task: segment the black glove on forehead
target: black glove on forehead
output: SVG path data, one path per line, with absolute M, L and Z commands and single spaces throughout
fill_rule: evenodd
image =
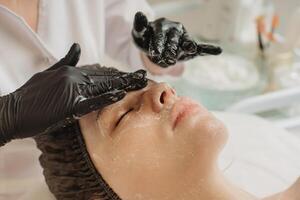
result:
M 143 69 L 133 73 L 127 73 L 111 68 L 96 66 L 80 68 L 74 66 L 66 65 L 69 63 L 74 64 L 79 60 L 80 50 L 79 45 L 74 44 L 67 56 L 48 69 L 35 75 L 20 88 L 14 92 L 4 97 L 0 97 L 0 117 L 1 121 L 0 128 L 0 146 L 12 139 L 28 137 L 47 131 L 52 130 L 67 123 L 71 123 L 78 117 L 80 117 L 88 113 L 99 109 L 118 101 L 124 97 L 127 91 L 141 89 L 147 85 L 146 73 Z

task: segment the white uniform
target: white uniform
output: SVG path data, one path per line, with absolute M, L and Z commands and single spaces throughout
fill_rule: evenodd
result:
M 125 66 L 130 65 L 130 69 L 124 67 L 119 69 L 128 71 L 142 68 L 142 64 L 139 51 L 132 42 L 131 36 L 131 32 L 134 15 L 137 11 L 142 11 L 152 19 L 153 14 L 151 9 L 145 0 L 54 0 L 48 1 L 44 0 L 40 0 L 39 4 L 37 34 L 27 25 L 23 19 L 4 7 L 0 6 L 0 96 L 12 92 L 23 84 L 34 74 L 45 69 L 62 57 L 66 54 L 72 43 L 76 42 L 80 44 L 82 49 L 81 59 L 78 65 L 96 63 L 102 64 L 105 54 L 119 61 Z M 20 141 L 15 141 L 0 149 L 0 199 L 17 199 L 25 192 L 29 192 L 31 183 L 37 182 L 42 176 L 35 178 L 36 174 L 41 175 L 41 170 L 37 163 L 37 151 L 31 139 L 27 139 Z M 20 183 L 18 187 L 14 187 L 16 182 Z
M 143 67 L 140 58 L 139 51 L 132 42 L 131 33 L 133 18 L 135 13 L 140 10 L 144 12 L 151 17 L 153 13 L 145 0 L 90 0 L 86 1 L 76 0 L 54 0 L 48 1 L 44 0 L 40 0 L 39 7 L 37 33 L 33 32 L 31 28 L 26 24 L 22 18 L 16 15 L 4 7 L 0 7 L 0 78 L 1 82 L 0 87 L 2 94 L 11 92 L 19 87 L 35 73 L 44 69 L 65 55 L 72 43 L 76 42 L 80 44 L 82 49 L 82 53 L 79 65 L 101 62 L 106 54 L 126 65 L 132 66 L 131 70 Z

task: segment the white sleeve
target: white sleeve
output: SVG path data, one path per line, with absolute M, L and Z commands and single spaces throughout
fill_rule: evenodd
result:
M 154 13 L 151 9 L 148 3 L 144 0 L 105 0 L 105 50 L 108 55 L 112 58 L 116 60 L 129 65 L 132 71 L 140 68 L 144 68 L 140 55 L 140 51 L 135 45 L 132 39 L 131 32 L 133 26 L 133 22 L 134 16 L 137 11 L 141 11 L 145 13 L 147 17 L 151 20 L 154 18 Z

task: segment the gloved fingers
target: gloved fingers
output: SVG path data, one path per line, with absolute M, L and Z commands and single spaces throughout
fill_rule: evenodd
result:
M 121 73 L 125 73 L 127 72 L 123 72 L 113 67 L 110 67 L 102 66 L 98 63 L 94 63 L 96 64 L 93 64 L 81 66 L 79 68 L 86 72 L 87 74 L 92 75 L 94 74 L 99 75 L 108 75 Z
M 80 71 L 92 77 L 103 77 L 119 75 L 127 74 L 128 73 L 124 72 L 112 67 L 108 67 L 100 66 L 99 64 L 96 64 L 92 65 L 87 65 L 80 67 Z
M 80 70 L 81 74 L 85 79 L 86 80 L 88 80 L 88 83 L 92 84 L 96 84 L 100 82 L 102 82 L 108 80 L 108 77 L 114 77 L 121 76 L 128 73 L 120 71 L 115 68 L 111 67 L 103 67 L 98 64 L 94 64 L 92 65 L 88 65 L 82 66 L 79 68 L 75 68 L 79 70 Z
M 153 30 L 153 33 L 150 39 L 149 49 L 148 56 L 150 59 L 152 61 L 157 64 L 162 65 L 160 64 L 164 62 L 163 59 L 162 54 L 165 48 L 166 38 L 166 32 L 161 29 L 163 28 L 159 27 L 152 26 Z M 162 67 L 165 67 L 163 64 Z
M 111 88 L 116 89 L 123 89 L 127 91 L 131 91 L 141 89 L 147 85 L 147 81 L 146 76 L 147 74 L 145 70 L 138 70 L 135 72 L 131 73 L 127 73 L 120 75 L 109 77 L 108 76 L 109 83 Z
M 143 36 L 145 32 L 148 27 L 148 20 L 146 16 L 141 12 L 137 12 L 135 15 L 134 22 L 134 36 L 138 38 L 144 37 Z
M 192 55 L 197 54 L 197 48 L 198 50 L 197 44 L 189 35 L 185 30 L 183 36 L 182 34 L 181 43 L 181 48 L 185 53 L 186 54 Z
M 182 61 L 191 59 L 197 56 L 203 56 L 209 54 L 213 55 L 217 55 L 221 53 L 222 52 L 221 48 L 216 46 L 204 44 L 197 44 L 197 42 L 192 39 L 184 28 L 183 29 L 184 33 L 181 39 L 181 45 L 180 43 L 181 51 L 179 57 L 178 55 L 178 60 Z
M 214 55 L 218 55 L 222 53 L 222 49 L 220 47 L 212 45 L 204 44 L 199 44 L 198 43 L 197 48 L 198 55 L 203 55 L 207 54 Z
M 180 39 L 182 34 L 181 33 L 178 29 L 174 28 L 171 28 L 168 33 L 167 36 L 167 40 L 165 45 L 165 49 L 163 53 L 163 57 L 166 64 L 169 65 L 174 65 L 176 62 L 178 54 L 179 45 Z
M 186 61 L 194 58 L 199 55 L 195 54 L 187 54 L 182 51 L 179 55 L 178 57 L 178 61 Z
M 79 66 L 77 67 L 83 70 L 98 70 L 102 68 L 102 66 L 98 63 L 94 63 L 96 64 L 91 64 Z
M 93 111 L 99 110 L 124 98 L 126 94 L 126 91 L 124 90 L 114 90 L 94 97 L 88 98 L 79 102 L 75 107 L 74 110 L 73 114 L 74 118 L 78 118 Z
M 197 51 L 195 52 L 181 50 L 183 51 L 179 53 L 178 60 L 180 61 L 184 61 L 189 60 L 196 57 L 197 56 L 214 55 L 220 55 L 218 54 L 222 53 L 222 49 L 219 47 L 213 45 L 201 44 L 197 44 Z
M 120 79 L 114 79 L 113 82 L 120 87 L 122 87 L 119 89 L 123 89 L 123 87 L 125 91 L 132 91 L 141 89 L 147 86 L 148 80 L 146 77 L 147 76 L 147 72 L 144 70 L 138 70 L 135 72 L 124 75 L 122 75 L 122 77 L 125 81 L 121 84 L 120 83 Z
M 62 66 L 76 66 L 76 65 L 78 62 L 80 57 L 81 51 L 80 45 L 76 43 L 74 43 L 71 47 L 69 51 L 66 56 L 59 61 L 55 64 L 46 70 L 46 71 L 55 70 Z
M 92 81 L 93 81 L 93 84 L 81 84 L 79 85 L 81 94 L 86 97 L 91 97 L 99 95 L 103 93 L 104 93 L 118 89 L 121 89 L 127 91 L 131 91 L 141 89 L 145 87 L 147 85 L 146 72 L 145 70 L 139 70 L 133 73 L 127 73 L 122 75 L 112 76 L 102 77 L 98 78 L 98 79 L 94 77 Z
M 78 43 L 74 43 L 71 47 L 68 53 L 60 62 L 62 63 L 59 63 L 63 65 L 74 66 L 74 68 L 77 64 L 79 60 L 81 53 L 81 48 L 79 44 Z

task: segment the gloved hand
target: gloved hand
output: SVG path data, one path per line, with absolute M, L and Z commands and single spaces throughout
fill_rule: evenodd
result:
M 80 46 L 74 43 L 67 55 L 57 63 L 45 71 L 36 74 L 20 88 L 10 94 L 0 98 L 0 147 L 14 138 L 24 138 L 34 136 L 40 133 L 47 133 L 67 124 L 74 122 L 76 118 L 80 117 L 88 113 L 102 108 L 120 100 L 126 95 L 126 91 L 141 89 L 147 85 L 146 73 L 143 69 L 133 73 L 121 72 L 113 68 L 100 67 L 95 64 L 95 68 L 91 67 L 76 68 L 75 66 L 79 60 L 80 52 Z
M 217 55 L 221 53 L 222 49 L 218 47 L 212 45 L 202 44 L 198 44 L 192 39 L 191 39 L 183 25 L 180 23 L 171 21 L 167 19 L 163 18 L 158 19 L 152 22 L 148 22 L 147 18 L 141 11 L 135 14 L 134 25 L 132 32 L 132 35 L 136 45 L 144 51 L 152 62 L 160 66 L 165 68 L 171 65 L 175 65 L 177 61 L 182 61 L 186 60 L 191 59 L 197 56 L 203 56 L 209 54 L 213 55 Z

